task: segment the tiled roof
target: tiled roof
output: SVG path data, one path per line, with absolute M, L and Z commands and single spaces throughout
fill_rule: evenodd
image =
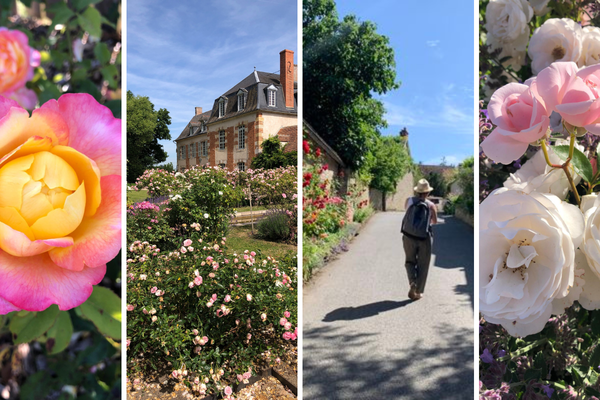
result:
M 190 137 L 190 130 L 190 126 L 195 127 L 199 127 L 204 119 L 207 123 L 212 111 L 212 110 L 196 115 L 195 115 L 186 126 L 176 140 L 180 140 L 185 138 Z M 192 136 L 196 136 L 200 134 L 199 130 Z

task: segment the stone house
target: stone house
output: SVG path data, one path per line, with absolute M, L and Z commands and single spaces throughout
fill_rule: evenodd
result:
M 253 159 L 261 150 L 260 146 L 264 140 L 277 135 L 287 151 L 297 150 L 297 67 L 294 63 L 294 52 L 284 49 L 280 54 L 280 74 L 263 72 L 255 70 L 214 101 L 212 108 L 204 113 L 201 107 L 195 107 L 195 114 L 179 136 L 175 141 L 177 148 L 177 170 L 182 171 L 196 165 L 220 166 L 232 171 L 236 169 L 244 170 L 249 167 Z

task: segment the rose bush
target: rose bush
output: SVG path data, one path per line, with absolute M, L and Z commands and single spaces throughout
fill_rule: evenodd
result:
M 179 251 L 158 253 L 155 246 L 138 242 L 130 244 L 131 258 L 128 262 L 128 326 L 129 368 L 138 369 L 138 361 L 143 359 L 166 363 L 172 370 L 172 378 L 183 382 L 195 392 L 201 395 L 226 391 L 229 385 L 246 381 L 255 373 L 257 361 L 266 359 L 272 366 L 286 350 L 284 343 L 297 340 L 297 274 L 295 257 L 278 260 L 247 250 L 243 254 L 228 253 L 225 237 L 213 242 L 205 241 L 199 234 L 193 233 L 186 239 L 181 241 Z
M 86 94 L 66 94 L 57 101 L 49 101 L 30 115 L 14 101 L 0 96 L 0 315 L 17 310 L 42 311 L 55 303 L 63 311 L 78 306 L 88 298 L 92 291 L 92 285 L 99 283 L 104 276 L 107 262 L 116 256 L 121 246 L 121 137 L 120 120 L 115 118 L 108 109 Z
M 26 82 L 31 80 L 34 75 L 34 67 L 38 66 L 40 62 L 40 55 L 38 51 L 29 47 L 29 42 L 27 36 L 22 32 L 15 30 L 10 30 L 0 25 L 0 95 L 15 100 L 23 107 L 27 109 L 33 109 L 37 102 L 37 96 L 35 92 L 25 87 Z

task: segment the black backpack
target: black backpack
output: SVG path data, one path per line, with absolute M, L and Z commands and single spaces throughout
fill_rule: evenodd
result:
M 410 237 L 417 239 L 425 239 L 429 238 L 430 232 L 430 225 L 431 211 L 425 200 L 418 198 L 413 198 L 413 203 L 408 208 L 402 222 L 401 232 Z

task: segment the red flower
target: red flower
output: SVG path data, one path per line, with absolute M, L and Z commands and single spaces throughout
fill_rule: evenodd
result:
M 318 147 L 315 153 L 316 156 L 319 157 L 320 157 L 321 153 L 321 149 L 319 148 Z
M 308 142 L 309 141 L 303 140 L 303 149 L 305 154 L 309 154 L 310 152 L 310 146 Z
M 328 164 L 324 164 L 322 168 L 324 170 L 328 170 Z

